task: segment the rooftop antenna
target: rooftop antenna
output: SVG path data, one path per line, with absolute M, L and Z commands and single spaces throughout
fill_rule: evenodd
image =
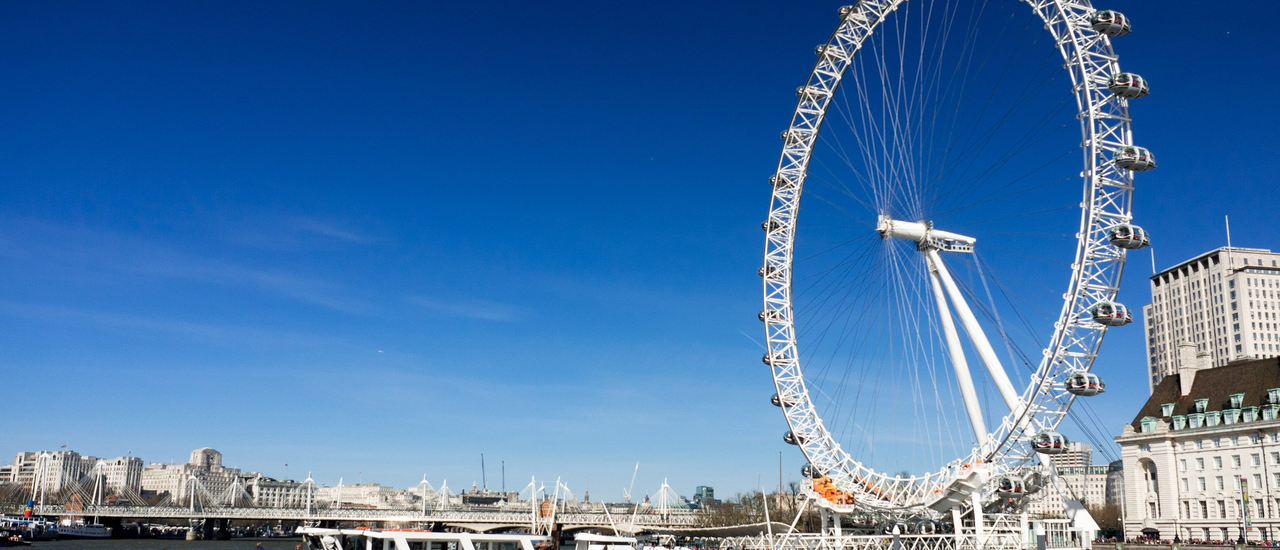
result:
M 482 478 L 482 484 L 483 488 L 487 493 L 487 479 L 485 475 L 485 469 L 484 456 L 482 452 L 481 454 Z
M 1227 243 L 1229 250 L 1231 247 L 1230 227 L 1229 222 L 1229 215 L 1224 215 L 1226 230 Z
M 1226 274 L 1231 274 L 1233 269 L 1233 261 L 1231 254 L 1232 247 L 1231 242 L 1229 220 L 1229 215 L 1224 215 L 1224 219 L 1226 228 L 1227 246 L 1227 250 L 1228 266 L 1226 270 Z

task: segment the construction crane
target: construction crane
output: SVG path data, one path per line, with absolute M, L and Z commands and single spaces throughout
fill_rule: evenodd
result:
M 632 496 L 632 492 L 638 472 L 639 462 L 637 462 L 633 474 L 630 484 L 629 488 L 624 488 L 622 496 L 624 503 L 630 503 Z

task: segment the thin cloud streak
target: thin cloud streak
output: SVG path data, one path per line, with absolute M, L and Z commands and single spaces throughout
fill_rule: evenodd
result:
M 6 232 L 26 237 L 0 249 L 7 256 L 38 258 L 50 264 L 65 264 L 60 270 L 65 273 L 87 268 L 96 273 L 110 271 L 133 276 L 151 277 L 235 287 L 246 287 L 298 301 L 314 304 L 345 313 L 362 314 L 374 309 L 369 303 L 342 297 L 342 289 L 327 280 L 301 276 L 279 270 L 260 269 L 175 251 L 147 240 L 106 231 L 63 227 L 40 222 L 11 225 Z
M 421 297 L 410 297 L 407 302 L 432 311 L 447 315 L 479 320 L 506 322 L 519 321 L 525 312 L 524 308 L 492 302 L 472 300 L 466 300 L 444 301 Z
M 359 244 L 368 241 L 365 237 L 343 229 L 331 224 L 320 221 L 313 218 L 303 217 L 298 217 L 291 220 L 292 225 L 298 230 L 351 243 Z
M 265 329 L 238 325 L 212 324 L 170 319 L 78 309 L 55 305 L 34 304 L 0 301 L 0 315 L 43 321 L 82 323 L 108 329 L 155 331 L 181 334 L 214 340 L 234 340 L 240 342 L 245 340 L 264 341 L 280 344 L 311 345 L 336 342 L 334 337 Z

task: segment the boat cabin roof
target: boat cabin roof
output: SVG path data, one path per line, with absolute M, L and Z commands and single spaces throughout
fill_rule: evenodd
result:
M 343 529 L 304 527 L 297 530 L 298 534 L 323 538 L 350 537 L 362 537 L 366 539 L 387 541 L 387 545 L 399 550 L 410 550 L 410 542 L 455 542 L 460 550 L 495 549 L 504 547 L 504 543 L 513 545 L 521 550 L 534 550 L 535 545 L 549 541 L 549 537 L 541 535 L 432 532 L 410 529 Z M 334 550 L 358 550 L 362 545 L 352 549 L 334 548 Z

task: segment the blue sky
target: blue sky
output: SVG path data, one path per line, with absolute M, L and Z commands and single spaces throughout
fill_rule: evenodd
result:
M 818 44 L 835 26 L 835 3 L 506 3 L 92 3 L 6 2 L 0 11 L 0 288 L 0 372 L 7 381 L 10 422 L 0 429 L 0 454 L 68 446 L 87 454 L 181 461 L 196 446 L 218 447 L 230 465 L 298 479 L 310 470 L 322 484 L 357 478 L 408 487 L 423 475 L 458 489 L 480 479 L 479 454 L 486 454 L 491 488 L 505 459 L 508 489 L 523 487 L 529 476 L 564 476 L 571 488 L 616 499 L 639 460 L 638 493 L 652 493 L 666 476 L 682 495 L 705 483 L 727 494 L 776 483 L 779 450 L 790 478 L 802 459 L 780 440 L 783 420 L 767 402 L 772 387 L 758 348 L 760 229 L 783 129 Z M 1154 94 L 1134 103 L 1135 135 L 1159 157 L 1160 169 L 1142 176 L 1134 211 L 1155 236 L 1156 263 L 1163 267 L 1224 243 L 1222 215 L 1231 213 L 1234 245 L 1280 248 L 1275 222 L 1278 106 L 1268 97 L 1280 77 L 1270 25 L 1280 9 L 1267 3 L 1239 4 L 1218 17 L 1191 3 L 1113 2 L 1135 20 L 1135 33 L 1116 41 L 1123 66 L 1150 79 Z M 1111 332 L 1097 366 L 1112 390 L 1093 405 L 1102 418 L 1130 419 L 1146 392 L 1140 325 Z M 1131 304 L 1146 303 L 1149 260 L 1145 251 L 1132 258 L 1122 297 Z

